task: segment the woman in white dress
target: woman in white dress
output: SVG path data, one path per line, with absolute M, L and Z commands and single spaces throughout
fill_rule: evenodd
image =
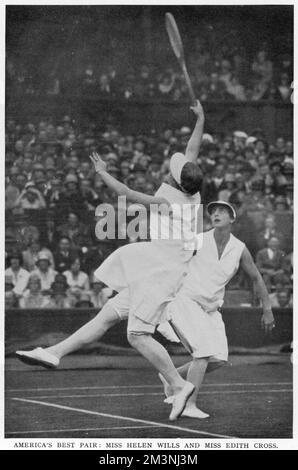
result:
M 155 222 L 151 226 L 151 241 L 126 245 L 113 252 L 95 272 L 95 277 L 121 294 L 129 292 L 130 309 L 128 324 L 128 340 L 143 356 L 147 358 L 166 379 L 176 392 L 170 419 L 176 419 L 182 412 L 187 400 L 193 391 L 193 385 L 183 380 L 176 370 L 165 348 L 151 337 L 158 323 L 163 321 L 162 312 L 166 302 L 173 298 L 186 273 L 188 264 L 196 248 L 197 215 L 200 204 L 200 189 L 203 177 L 201 171 L 196 163 L 203 133 L 204 115 L 201 104 L 198 100 L 191 108 L 198 119 L 186 149 L 185 155 L 177 153 L 172 156 L 170 164 L 171 173 L 168 177 L 167 182 L 162 184 L 154 196 L 147 195 L 130 189 L 107 172 L 105 163 L 96 152 L 90 157 L 106 185 L 120 196 L 125 196 L 130 201 L 150 208 L 154 205 L 152 216 Z M 62 347 L 56 345 L 46 350 L 39 348 L 38 352 L 17 352 L 18 357 L 24 361 L 44 365 L 56 366 L 62 356 L 93 340 L 104 333 L 112 321 L 109 301 L 98 316 L 65 341 Z M 107 312 L 106 324 L 101 320 Z M 161 206 L 166 213 L 160 215 Z M 166 231 L 170 224 L 170 234 Z M 47 359 L 44 354 L 49 354 Z

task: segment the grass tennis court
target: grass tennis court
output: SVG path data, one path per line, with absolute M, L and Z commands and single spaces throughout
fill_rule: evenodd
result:
M 206 438 L 292 438 L 292 369 L 289 357 L 269 356 L 262 360 L 235 356 L 231 358 L 232 365 L 228 365 L 206 376 L 205 383 L 202 388 L 199 405 L 203 411 L 210 413 L 210 418 L 203 420 L 181 418 L 174 422 L 168 420 L 170 406 L 163 403 L 163 390 L 157 376 L 148 364 L 139 356 L 125 357 L 110 356 L 100 357 L 74 355 L 65 359 L 58 370 L 50 371 L 37 367 L 27 366 L 12 358 L 8 359 L 6 365 L 6 412 L 5 429 L 7 438 Z M 174 358 L 176 366 L 186 362 L 187 356 Z

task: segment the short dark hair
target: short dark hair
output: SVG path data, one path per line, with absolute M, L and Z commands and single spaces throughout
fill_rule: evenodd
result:
M 16 259 L 18 260 L 20 265 L 22 265 L 23 259 L 22 254 L 17 252 L 14 252 L 10 254 L 7 260 L 10 265 L 11 263 L 12 259 Z
M 186 162 L 182 169 L 181 176 L 181 186 L 185 191 L 191 195 L 193 195 L 200 191 L 201 191 L 203 179 L 203 175 L 201 170 L 198 165 L 192 162 Z

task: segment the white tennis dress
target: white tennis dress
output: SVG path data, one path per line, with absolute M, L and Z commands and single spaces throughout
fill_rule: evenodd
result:
M 161 321 L 161 317 L 165 303 L 172 299 L 186 274 L 189 260 L 193 257 L 194 249 L 198 249 L 196 236 L 199 211 L 201 199 L 199 193 L 191 196 L 163 182 L 155 195 L 166 199 L 170 204 L 170 214 L 158 212 L 157 205 L 150 208 L 150 235 L 152 241 L 129 244 L 118 249 L 107 258 L 94 273 L 95 277 L 113 289 L 119 292 L 129 287 L 130 307 L 130 314 L 147 323 L 155 325 Z
M 245 244 L 231 234 L 228 242 L 219 260 L 216 242 L 214 238 L 214 229 L 204 233 L 202 247 L 189 263 L 189 270 L 181 288 L 174 299 L 166 308 L 167 317 L 181 341 L 194 357 L 210 357 L 212 361 L 227 361 L 228 349 L 224 323 L 218 308 L 222 306 L 224 301 L 225 287 L 237 271 Z

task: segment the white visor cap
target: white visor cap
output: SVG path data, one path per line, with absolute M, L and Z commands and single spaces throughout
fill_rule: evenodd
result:
M 170 162 L 170 170 L 172 175 L 176 182 L 180 185 L 181 183 L 181 173 L 183 168 L 185 164 L 189 162 L 183 153 L 178 152 L 172 155 Z
M 225 201 L 220 200 L 214 201 L 213 201 L 208 204 L 207 207 L 208 214 L 211 215 L 212 208 L 213 208 L 216 206 L 221 206 L 225 207 L 229 209 L 231 214 L 233 215 L 233 219 L 235 220 L 237 215 L 236 216 L 236 212 L 233 206 L 229 203 Z

